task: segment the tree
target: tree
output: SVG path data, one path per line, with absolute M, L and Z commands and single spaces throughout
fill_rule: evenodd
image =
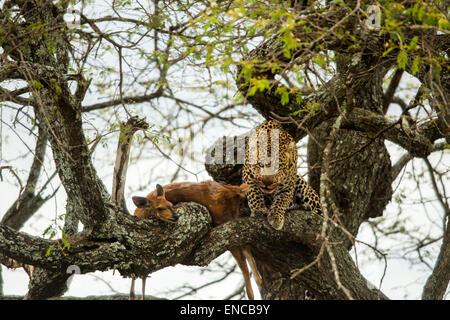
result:
M 441 243 L 422 293 L 424 299 L 443 299 L 450 279 L 449 208 L 446 185 L 448 168 L 444 166 L 450 141 L 450 112 L 448 106 L 450 87 L 448 5 L 443 1 L 384 1 L 374 4 L 369 1 L 155 1 L 144 4 L 138 1 L 114 1 L 110 8 L 86 1 L 77 4 L 64 0 L 6 0 L 1 7 L 1 81 L 2 123 L 27 146 L 33 140 L 36 146 L 25 151 L 32 158 L 25 187 L 15 165 L 1 167 L 19 186 L 20 195 L 3 217 L 0 227 L 0 261 L 7 266 L 34 265 L 26 299 L 57 297 L 65 293 L 68 267 L 76 264 L 83 273 L 114 268 L 124 276 L 142 276 L 178 263 L 204 266 L 231 247 L 250 244 L 263 277 L 263 299 L 303 299 L 312 293 L 317 299 L 385 299 L 387 295 L 367 283 L 348 251 L 359 243 L 358 232 L 363 226 L 371 227 L 378 241 L 368 247 L 383 259 L 386 254 L 377 247 L 392 232 L 384 223 L 385 207 L 392 199 L 395 183 L 407 164 L 413 161 L 424 163 L 432 184 L 433 200 L 440 205 L 439 235 L 420 237 L 416 247 L 419 257 L 423 247 Z M 176 162 L 171 178 L 164 172 L 164 181 L 180 179 L 184 171 L 199 175 L 184 164 L 190 162 L 187 152 L 178 163 L 173 160 L 180 145 L 174 142 L 187 132 L 194 137 L 218 124 L 250 129 L 262 118 L 279 120 L 298 142 L 308 135 L 307 152 L 309 183 L 320 193 L 324 216 L 297 210 L 287 213 L 284 229 L 276 231 L 261 217 L 244 217 L 213 229 L 206 209 L 194 203 L 181 204 L 183 214 L 176 226 L 150 219 L 140 221 L 128 214 L 124 192 L 132 136 L 140 145 L 131 166 L 147 160 L 146 149 L 156 150 L 165 167 Z M 45 196 L 45 189 L 56 174 L 67 199 L 60 227 L 57 218 L 44 233 L 47 239 L 18 231 L 58 189 Z M 206 160 L 206 168 L 212 179 L 239 184 L 241 164 L 213 162 Z M 106 159 L 117 159 L 111 194 L 98 173 Z M 420 83 L 409 103 L 400 95 L 401 78 L 410 75 Z M 98 152 L 97 145 L 110 143 L 112 133 L 119 133 L 116 156 Z M 392 164 L 389 142 L 401 147 L 403 155 Z M 407 223 L 399 223 L 392 229 L 415 238 Z M 219 139 L 210 150 L 220 150 L 228 139 Z M 145 113 L 151 115 L 151 126 L 138 118 Z M 52 152 L 51 165 L 45 158 L 48 144 Z M 146 180 L 138 187 L 150 191 Z M 67 21 L 68 11 L 77 19 Z M 44 168 L 55 168 L 55 175 Z

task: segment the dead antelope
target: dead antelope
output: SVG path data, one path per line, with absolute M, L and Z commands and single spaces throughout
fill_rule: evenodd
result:
M 179 218 L 174 211 L 173 205 L 182 202 L 196 202 L 206 207 L 209 211 L 212 218 L 213 226 L 217 226 L 238 217 L 241 201 L 245 196 L 248 187 L 245 183 L 240 186 L 234 186 L 212 181 L 199 182 L 201 183 L 183 182 L 169 184 L 162 187 L 158 184 L 156 190 L 144 197 L 132 197 L 133 201 L 137 207 L 134 213 L 135 216 L 142 218 L 147 218 L 151 216 L 155 216 L 165 221 L 174 222 Z M 235 259 L 243 275 L 248 299 L 253 300 L 254 296 L 250 280 L 250 274 L 247 265 L 248 260 L 254 277 L 260 291 L 261 290 L 262 280 L 249 246 L 246 246 L 241 248 L 231 249 L 230 252 Z M 130 298 L 134 297 L 134 280 L 133 278 L 130 293 Z M 145 281 L 143 278 L 143 298 L 144 300 Z

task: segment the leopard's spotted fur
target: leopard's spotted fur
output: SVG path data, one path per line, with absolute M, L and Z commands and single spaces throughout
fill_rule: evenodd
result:
M 245 153 L 245 162 L 243 168 L 243 181 L 249 185 L 249 190 L 247 194 L 248 202 L 252 215 L 261 214 L 267 214 L 267 220 L 274 228 L 278 230 L 282 228 L 284 224 L 284 216 L 285 212 L 295 198 L 295 203 L 301 204 L 305 209 L 313 210 L 321 214 L 319 198 L 316 192 L 308 185 L 304 179 L 297 174 L 297 166 L 298 156 L 295 142 L 291 135 L 285 131 L 277 121 L 271 120 L 260 125 L 251 135 Z M 266 199 L 270 203 L 270 211 L 266 205 Z
M 320 200 L 319 196 L 315 190 L 299 175 L 297 175 L 296 180 L 296 185 L 294 195 L 294 200 L 291 204 L 291 207 L 295 207 L 298 206 L 303 209 L 311 211 L 321 215 L 322 211 L 320 204 Z

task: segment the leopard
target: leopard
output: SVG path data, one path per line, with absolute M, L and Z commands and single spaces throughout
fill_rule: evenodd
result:
M 280 230 L 284 227 L 285 213 L 288 208 L 298 207 L 321 214 L 320 199 L 317 193 L 301 176 L 297 174 L 298 154 L 295 140 L 282 126 L 280 122 L 273 120 L 268 120 L 257 127 L 250 135 L 245 150 L 245 158 L 242 173 L 242 179 L 248 186 L 247 199 L 250 210 L 251 216 L 263 215 L 267 217 L 267 221 L 274 229 Z

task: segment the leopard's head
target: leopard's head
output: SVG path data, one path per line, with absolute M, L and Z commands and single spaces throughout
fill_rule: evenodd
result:
M 279 123 L 275 121 L 269 121 L 258 127 L 249 141 L 249 148 L 248 146 L 249 158 L 248 167 L 250 176 L 264 194 L 273 194 L 278 190 L 295 182 L 297 170 L 297 151 L 295 142 L 291 135 L 284 131 Z

